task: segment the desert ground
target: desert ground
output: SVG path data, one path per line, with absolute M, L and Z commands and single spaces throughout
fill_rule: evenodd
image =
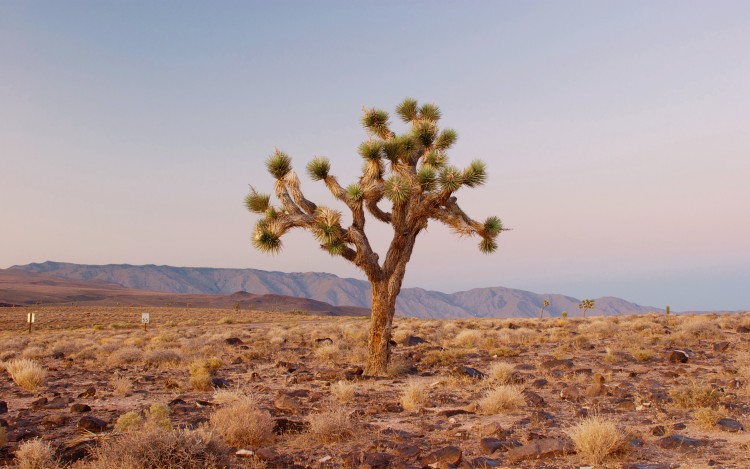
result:
M 650 315 L 614 317 L 456 320 L 396 319 L 392 365 L 388 377 L 363 377 L 369 319 L 222 309 L 148 308 L 151 321 L 147 331 L 140 325 L 142 307 L 46 307 L 0 309 L 0 465 L 25 468 L 195 468 L 206 467 L 419 468 L 423 467 L 650 468 L 750 467 L 750 336 L 750 314 L 683 316 Z M 25 320 L 28 312 L 36 313 L 35 329 L 29 334 Z

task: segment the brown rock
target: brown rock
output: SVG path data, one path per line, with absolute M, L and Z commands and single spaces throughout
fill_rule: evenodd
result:
M 391 466 L 391 462 L 395 459 L 395 456 L 391 454 L 382 452 L 369 452 L 364 454 L 362 458 L 362 462 L 359 468 L 364 469 L 385 469 Z
M 509 450 L 507 454 L 508 462 L 512 464 L 516 463 L 522 460 L 531 459 L 538 459 L 563 455 L 574 451 L 571 443 L 565 440 L 549 438 L 535 440 L 522 446 Z
M 276 399 L 273 404 L 276 409 L 283 412 L 288 413 L 295 414 L 300 411 L 300 405 L 298 401 L 294 398 L 290 396 L 285 394 L 280 394 Z
M 750 333 L 750 327 L 746 326 L 738 326 L 736 330 L 739 333 Z
M 548 370 L 552 369 L 561 368 L 573 368 L 574 365 L 572 359 L 552 359 L 541 363 L 541 367 Z
M 95 396 L 97 391 L 95 387 L 91 386 L 92 387 L 88 387 L 83 393 L 78 394 L 78 398 L 94 397 Z
M 705 446 L 706 442 L 702 440 L 690 438 L 679 434 L 673 434 L 658 441 L 659 446 L 666 449 L 673 449 L 683 451 L 687 451 L 695 449 L 702 446 Z
M 65 425 L 68 421 L 68 416 L 61 413 L 51 414 L 47 415 L 41 420 L 41 424 L 45 426 L 54 427 L 59 427 Z
M 407 444 L 400 444 L 393 448 L 393 453 L 398 456 L 405 459 L 410 459 L 418 457 L 421 451 L 418 447 L 413 445 Z
M 689 355 L 685 352 L 681 350 L 672 350 L 668 356 L 668 361 L 671 363 L 688 363 Z
M 7 413 L 8 409 L 7 404 L 5 401 L 0 401 L 0 414 L 3 414 Z
M 580 393 L 576 387 L 572 385 L 567 385 L 560 391 L 560 395 L 561 399 L 566 400 L 573 401 L 577 401 L 581 399 Z
M 276 418 L 274 425 L 274 433 L 278 435 L 302 433 L 308 430 L 310 426 L 308 422 L 302 421 L 293 420 L 284 418 Z
M 522 392 L 528 404 L 537 407 L 541 407 L 545 405 L 545 400 L 538 394 L 527 389 Z
M 446 446 L 431 453 L 421 458 L 421 464 L 428 465 L 438 463 L 455 465 L 459 464 L 462 458 L 462 452 L 457 446 Z
M 71 412 L 80 413 L 89 412 L 91 411 L 91 407 L 85 404 L 79 403 L 74 403 L 70 408 Z
M 724 353 L 729 347 L 730 343 L 726 341 L 722 341 L 722 342 L 715 343 L 713 344 L 713 348 L 714 352 Z
M 503 431 L 501 424 L 497 422 L 491 422 L 484 425 L 479 429 L 479 435 L 487 437 L 492 436 L 496 436 L 500 435 Z
M 717 423 L 717 425 L 721 430 L 729 432 L 737 432 L 744 431 L 743 425 L 738 421 L 734 419 L 730 418 L 721 418 Z
M 92 416 L 84 416 L 78 421 L 77 426 L 78 430 L 86 431 L 94 433 L 99 433 L 104 431 L 107 427 L 107 423 L 102 420 Z
M 279 455 L 273 447 L 269 447 L 259 449 L 255 452 L 255 456 L 262 461 L 272 461 L 278 459 Z

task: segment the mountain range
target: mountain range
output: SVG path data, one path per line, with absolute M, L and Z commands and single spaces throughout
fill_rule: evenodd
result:
M 244 292 L 254 295 L 277 295 L 310 299 L 339 307 L 369 308 L 371 303 L 369 282 L 361 280 L 314 272 L 298 273 L 272 272 L 254 269 L 205 268 L 147 265 L 85 265 L 50 261 L 10 267 L 7 271 L 40 274 L 77 281 L 94 281 L 117 285 L 129 289 L 187 295 L 228 295 Z M 544 299 L 551 303 L 545 310 L 546 315 L 558 316 L 565 310 L 572 316 L 579 314 L 579 299 L 559 294 L 539 294 L 522 290 L 499 287 L 490 287 L 452 293 L 445 293 L 417 288 L 403 288 L 397 300 L 397 314 L 403 316 L 430 318 L 507 317 L 534 317 L 539 315 Z M 602 315 L 636 314 L 663 310 L 637 304 L 613 297 L 595 298 L 595 308 L 589 314 Z

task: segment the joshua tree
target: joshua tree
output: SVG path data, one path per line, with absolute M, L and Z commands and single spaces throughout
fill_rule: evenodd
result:
M 474 188 L 483 184 L 487 179 L 485 163 L 479 160 L 472 161 L 464 171 L 448 164 L 447 151 L 456 142 L 457 134 L 453 129 L 439 130 L 440 109 L 432 104 L 419 105 L 414 99 L 406 99 L 396 109 L 397 116 L 410 127 L 405 133 L 396 135 L 390 128 L 388 112 L 376 109 L 363 109 L 362 123 L 369 137 L 359 146 L 358 151 L 364 162 L 363 172 L 357 181 L 345 188 L 330 172 L 330 163 L 325 157 L 315 157 L 307 166 L 307 172 L 314 181 L 323 181 L 334 197 L 351 211 L 351 226 L 342 226 L 341 212 L 312 203 L 302 194 L 299 178 L 292 168 L 290 157 L 277 149 L 266 161 L 266 167 L 275 180 L 275 194 L 281 206 L 272 205 L 270 195 L 258 193 L 253 187 L 244 203 L 251 212 L 263 215 L 253 228 L 252 243 L 258 250 L 274 254 L 282 249 L 281 237 L 293 228 L 302 228 L 310 231 L 320 243 L 321 248 L 334 256 L 339 256 L 353 263 L 364 272 L 371 284 L 372 308 L 366 372 L 372 375 L 384 375 L 390 358 L 390 341 L 395 305 L 417 237 L 432 220 L 448 225 L 460 236 L 480 235 L 479 249 L 489 254 L 497 249 L 496 237 L 504 230 L 500 218 L 492 216 L 481 222 L 473 220 L 459 207 L 454 193 L 462 187 Z M 366 212 L 376 220 L 392 225 L 393 237 L 383 262 L 372 248 L 365 232 Z M 378 204 L 389 201 L 390 209 L 383 209 Z
M 578 304 L 580 310 L 581 308 L 584 319 L 586 316 L 586 312 L 589 310 L 593 309 L 595 305 L 595 300 L 591 299 L 584 299 Z
M 540 318 L 543 318 L 543 316 L 545 308 L 549 306 L 550 304 L 549 300 L 548 299 L 544 299 L 543 302 L 543 304 L 540 311 Z

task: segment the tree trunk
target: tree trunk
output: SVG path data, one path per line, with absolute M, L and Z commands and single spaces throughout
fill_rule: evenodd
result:
M 390 287 L 388 280 L 372 284 L 372 310 L 370 331 L 368 347 L 369 356 L 365 371 L 368 376 L 382 376 L 386 374 L 390 356 L 390 344 L 393 318 L 395 313 L 395 304 L 399 289 Z

